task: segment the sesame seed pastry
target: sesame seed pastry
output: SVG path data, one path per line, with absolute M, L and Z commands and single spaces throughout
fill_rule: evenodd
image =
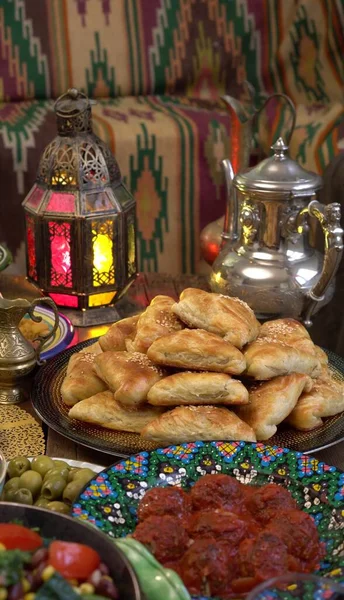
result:
M 173 305 L 172 310 L 186 325 L 192 328 L 200 328 L 223 337 L 224 339 L 238 348 L 242 348 L 246 344 L 256 338 L 259 332 L 260 326 L 253 312 L 247 304 L 239 299 L 218 294 L 206 292 L 195 288 L 188 288 L 181 293 L 179 301 Z
M 146 406 L 141 407 L 136 410 L 129 411 L 121 406 L 114 398 L 114 394 L 110 391 L 104 391 L 80 402 L 69 411 L 69 417 L 75 419 L 110 429 L 122 431 L 126 431 L 139 433 L 145 426 L 160 415 L 163 409 Z
M 224 404 L 222 405 L 243 404 L 248 403 L 248 392 L 244 385 L 239 381 L 224 373 L 204 372 L 181 372 L 169 376 L 155 383 L 149 391 L 147 397 L 149 404 L 168 406 L 185 405 Z
M 89 353 L 79 353 L 71 356 L 67 370 L 67 374 L 62 383 L 61 390 L 62 399 L 67 405 L 72 406 L 78 402 L 99 392 L 106 390 L 108 387 L 104 381 L 96 375 L 92 368 L 96 355 Z
M 131 353 L 125 351 L 121 352 L 116 352 L 108 351 L 101 354 L 96 357 L 93 366 L 95 374 L 105 382 L 107 387 L 113 392 L 115 400 L 125 406 L 130 407 L 135 409 L 146 401 L 148 392 L 152 386 L 164 376 L 164 371 L 152 363 L 146 355 L 137 352 Z
M 277 427 L 290 413 L 295 407 L 299 398 L 303 391 L 310 391 L 313 385 L 313 381 L 308 375 L 294 373 L 286 376 L 276 377 L 270 381 L 253 385 L 249 391 L 249 404 L 238 408 L 236 412 L 240 418 L 250 425 L 255 432 L 257 440 L 267 440 L 276 433 Z
M 239 374 L 243 372 L 246 366 L 246 362 L 242 353 L 236 347 L 231 344 L 226 342 L 218 336 L 201 329 L 185 329 L 167 335 L 154 341 L 147 352 L 147 356 L 154 362 L 158 364 L 186 369 L 212 371 L 233 374 Z
M 121 351 L 126 350 L 126 340 L 128 339 L 132 340 L 136 333 L 136 326 L 139 319 L 139 315 L 135 315 L 135 316 L 123 319 L 112 324 L 106 334 L 100 337 L 99 341 L 102 351 Z
M 253 429 L 235 414 L 226 408 L 210 406 L 179 406 L 171 410 L 166 412 L 156 419 L 152 421 L 141 431 L 141 435 L 145 438 L 163 444 L 176 444 L 195 441 L 218 440 L 241 440 L 254 442 L 256 439 Z
M 148 349 L 155 340 L 175 331 L 181 330 L 184 326 L 177 316 L 172 311 L 174 300 L 170 297 L 162 295 L 158 295 L 153 299 L 148 307 L 141 315 L 137 323 L 137 332 L 132 342 L 126 347 L 131 351 L 146 353 Z

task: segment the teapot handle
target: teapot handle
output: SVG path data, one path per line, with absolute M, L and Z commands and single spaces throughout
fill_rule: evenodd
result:
M 268 96 L 260 108 L 256 110 L 254 117 L 256 121 L 261 113 L 270 101 L 275 98 L 280 98 L 284 100 L 288 104 L 292 114 L 292 121 L 289 134 L 288 136 L 285 136 L 287 146 L 291 145 L 289 144 L 294 131 L 296 123 L 296 110 L 295 106 L 290 97 L 285 94 L 281 93 L 275 93 Z
M 59 325 L 59 318 L 58 311 L 56 305 L 52 299 L 48 297 L 44 297 L 33 300 L 28 310 L 28 312 L 32 320 L 37 323 L 42 321 L 42 317 L 33 315 L 34 310 L 37 305 L 43 304 L 47 304 L 52 310 L 54 314 L 54 324 L 52 330 L 46 335 L 39 335 L 32 341 L 34 342 L 38 341 L 39 343 L 36 349 L 37 362 L 39 365 L 43 363 L 40 360 L 40 354 L 44 346 L 55 334 Z
M 343 230 L 340 225 L 341 211 L 341 206 L 338 202 L 325 205 L 313 199 L 308 206 L 299 213 L 296 224 L 299 231 L 302 230 L 301 220 L 303 215 L 307 214 L 318 219 L 324 234 L 325 239 L 324 243 L 325 251 L 323 266 L 319 279 L 308 293 L 308 301 L 306 305 L 303 320 L 305 325 L 309 328 L 312 324 L 311 317 L 318 302 L 323 301 L 325 292 L 333 279 L 337 271 L 343 255 Z

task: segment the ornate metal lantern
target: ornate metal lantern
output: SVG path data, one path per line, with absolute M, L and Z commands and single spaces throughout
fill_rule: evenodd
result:
M 29 280 L 51 296 L 58 305 L 81 310 L 112 304 L 122 296 L 136 275 L 136 245 L 135 200 L 123 184 L 119 167 L 109 148 L 92 132 L 91 113 L 91 101 L 82 93 L 75 89 L 70 89 L 56 101 L 54 109 L 56 114 L 58 135 L 45 149 L 41 159 L 35 184 L 23 202 L 26 224 L 27 258 L 27 272 Z

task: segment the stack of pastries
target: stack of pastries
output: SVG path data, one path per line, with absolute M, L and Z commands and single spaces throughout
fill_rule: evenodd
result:
M 332 416 L 344 410 L 344 384 L 334 379 L 328 367 L 327 355 L 313 343 L 306 329 L 297 320 L 281 319 L 260 324 L 249 306 L 241 300 L 192 288 L 182 291 L 178 302 L 167 296 L 157 295 L 143 313 L 114 323 L 103 337 L 70 358 L 61 390 L 62 399 L 70 407 L 69 418 L 116 430 L 140 433 L 143 438 L 161 444 L 175 444 L 198 440 L 240 440 L 247 441 L 266 440 L 275 434 L 280 423 L 286 422 L 298 430 L 309 430 L 322 425 L 324 417 Z

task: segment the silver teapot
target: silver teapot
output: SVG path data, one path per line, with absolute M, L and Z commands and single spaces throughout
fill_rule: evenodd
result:
M 316 311 L 331 300 L 334 292 L 334 278 L 343 254 L 343 230 L 340 224 L 341 211 L 340 204 L 334 203 L 325 206 L 318 201 L 317 195 L 322 186 L 322 177 L 306 170 L 288 156 L 288 147 L 280 137 L 272 147 L 273 155 L 249 170 L 235 175 L 230 161 L 226 158 L 223 162 L 228 194 L 221 252 L 213 263 L 210 281 L 212 291 L 231 296 L 236 296 L 246 301 L 260 319 L 291 317 L 301 320 L 309 327 L 312 323 L 311 318 Z M 311 221 L 314 217 L 319 221 L 325 240 L 325 251 L 324 256 L 311 246 L 309 238 Z

